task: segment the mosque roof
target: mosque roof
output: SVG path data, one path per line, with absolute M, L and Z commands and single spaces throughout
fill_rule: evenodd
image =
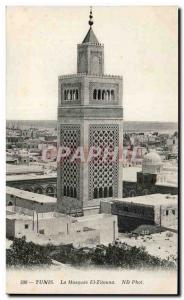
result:
M 154 152 L 150 152 L 143 157 L 143 162 L 141 163 L 146 164 L 151 164 L 149 163 L 154 164 L 160 164 L 162 163 L 160 155 L 158 153 L 153 151 Z
M 91 26 L 87 33 L 82 43 L 84 44 L 84 43 L 99 44 L 99 43 L 96 37 L 92 28 Z

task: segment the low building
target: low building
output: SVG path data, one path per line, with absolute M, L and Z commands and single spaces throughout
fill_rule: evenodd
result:
M 43 213 L 48 212 L 55 211 L 57 202 L 57 199 L 53 197 L 45 196 L 47 195 L 38 194 L 18 189 L 11 187 L 6 187 L 6 204 L 9 208 L 9 210 L 16 213 L 16 212 L 20 212 L 24 213 L 28 215 L 32 215 L 32 211 L 34 211 L 37 213 Z
M 88 227 L 92 228 L 96 230 L 99 230 L 100 234 L 100 243 L 103 244 L 108 244 L 114 242 L 118 236 L 118 227 L 117 216 L 115 215 L 108 214 L 102 213 L 98 214 L 83 216 L 84 217 L 73 218 L 77 221 L 75 225 L 83 228 Z
M 12 165 L 18 164 L 18 158 L 7 155 L 6 156 L 6 163 L 9 164 L 14 164 Z
M 56 212 L 42 213 L 36 214 L 34 210 L 32 215 L 26 215 L 22 213 L 14 213 L 10 211 L 7 211 L 6 222 L 6 229 L 7 238 L 13 238 L 15 237 L 20 238 L 25 236 L 27 241 L 32 241 L 38 244 L 46 244 L 50 243 L 55 245 L 72 243 L 76 246 L 94 246 L 98 244 L 103 244 L 107 245 L 115 241 L 118 237 L 117 216 L 113 215 L 101 214 L 93 215 L 88 218 L 84 217 L 76 218 Z
M 101 214 L 79 217 L 73 217 L 65 214 L 57 213 L 57 199 L 52 197 L 29 192 L 10 187 L 7 187 L 6 195 L 7 211 L 6 221 L 7 231 L 7 237 L 10 238 L 26 236 L 26 240 L 41 244 L 46 244 L 50 243 L 58 245 L 62 243 L 65 244 L 71 243 L 82 246 L 85 245 L 107 244 L 113 242 L 118 237 L 117 216 L 109 214 Z
M 17 237 L 18 238 L 25 236 L 27 241 L 33 241 L 34 243 L 43 245 L 48 243 L 56 245 L 63 244 L 68 244 L 72 243 L 76 246 L 81 245 L 81 246 L 88 245 L 95 245 L 100 243 L 100 234 L 99 230 L 83 226 L 76 226 L 77 220 L 72 220 L 72 218 L 66 215 L 63 215 L 59 213 L 53 213 L 38 215 L 39 217 L 34 219 L 33 217 L 16 213 L 17 214 L 10 214 L 8 213 L 6 218 L 7 236 L 9 238 Z
M 32 138 L 34 139 L 29 139 L 25 141 L 26 143 L 27 150 L 28 149 L 34 149 L 34 150 L 38 149 L 38 145 L 42 142 L 42 140 L 38 138 Z
M 108 202 L 104 201 L 101 202 L 101 213 L 111 213 L 118 216 L 118 225 L 119 231 L 125 232 L 129 232 L 135 230 L 138 226 L 143 225 L 155 225 L 160 227 L 169 228 L 174 226 L 177 227 L 178 209 L 177 196 L 161 194 L 154 194 L 148 195 L 135 197 L 131 198 L 116 199 L 112 201 L 108 204 Z
M 25 145 L 25 143 L 23 137 L 19 135 L 7 135 L 6 138 L 6 149 L 11 149 L 15 147 L 19 148 L 23 148 Z
M 31 192 L 42 194 L 53 197 L 56 197 L 56 181 L 57 177 L 56 174 L 51 173 L 53 174 L 47 174 L 39 175 L 33 174 L 7 175 L 6 178 L 6 185 L 12 187 L 16 187 L 14 188 L 20 189 Z

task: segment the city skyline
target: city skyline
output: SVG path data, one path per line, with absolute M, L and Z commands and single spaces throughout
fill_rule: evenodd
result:
M 124 112 L 124 120 L 129 121 L 140 121 L 177 122 L 177 107 L 178 103 L 177 90 L 177 7 L 136 7 L 132 8 L 126 7 L 93 7 L 94 19 L 94 31 L 98 39 L 105 47 L 105 74 L 119 74 L 123 76 L 123 82 L 124 96 L 123 100 Z M 89 7 L 83 7 L 9 7 L 7 11 L 7 119 L 20 120 L 55 120 L 57 116 L 57 92 L 58 76 L 63 74 L 76 73 L 77 44 L 81 42 L 88 27 L 88 22 Z M 52 60 L 52 69 L 49 65 Z

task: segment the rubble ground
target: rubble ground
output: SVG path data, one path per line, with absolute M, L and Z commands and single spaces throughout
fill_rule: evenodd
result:
M 131 237 L 124 233 L 119 233 L 119 241 L 122 242 L 126 243 L 131 246 L 141 247 L 141 246 L 145 247 L 147 252 L 152 255 L 165 259 L 170 256 L 173 256 L 175 259 L 177 256 L 177 233 L 167 231 L 164 232 L 147 235 L 135 237 Z

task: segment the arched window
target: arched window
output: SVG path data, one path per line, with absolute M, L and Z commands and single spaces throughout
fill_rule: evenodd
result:
M 35 193 L 39 194 L 43 194 L 43 189 L 40 187 L 36 187 L 34 191 L 35 191 Z
M 105 100 L 105 90 L 103 90 L 102 93 L 102 100 Z
M 78 100 L 78 90 L 76 88 L 76 100 Z
M 70 100 L 72 100 L 72 90 L 70 90 Z
M 108 101 L 109 100 L 109 96 L 108 91 L 109 93 L 108 89 L 105 93 L 105 100 Z
M 97 91 L 98 90 L 94 89 L 93 94 L 93 99 L 95 99 L 96 101 L 97 97 Z
M 46 189 L 46 195 L 53 197 L 54 197 L 55 193 L 54 192 L 54 187 L 52 186 L 48 186 Z
M 151 183 L 154 184 L 156 183 L 156 177 L 154 177 L 151 179 Z
M 113 187 L 111 185 L 109 188 L 109 197 L 113 197 Z
M 104 198 L 107 198 L 108 196 L 108 188 L 106 187 L 104 187 Z
M 128 196 L 128 191 L 125 189 L 123 189 L 123 198 L 129 197 Z
M 111 100 L 114 100 L 114 90 L 111 90 Z
M 68 91 L 64 90 L 64 100 L 67 100 L 67 92 Z
M 72 93 L 73 94 L 72 97 L 73 95 L 72 99 L 75 100 L 76 98 L 76 90 L 73 90 Z
M 73 197 L 73 187 L 70 187 L 70 197 Z
M 69 198 L 70 194 L 70 189 L 68 185 L 67 187 L 67 195 Z
M 65 185 L 64 188 L 64 196 L 67 196 L 67 189 Z
M 76 187 L 74 187 L 74 194 L 73 192 L 74 196 L 73 194 L 74 198 L 77 198 L 77 194 Z
M 8 203 L 8 206 L 12 206 L 13 204 L 10 200 Z
M 32 192 L 31 188 L 26 188 L 23 190 L 30 192 Z M 36 190 L 33 191 L 36 193 Z
M 94 188 L 94 193 L 93 198 L 96 199 L 98 198 L 98 189 L 96 188 Z
M 101 90 L 99 88 L 98 93 L 98 100 L 101 100 Z
M 136 192 L 134 190 L 130 190 L 129 195 L 129 197 L 135 197 L 136 196 Z
M 149 190 L 148 189 L 144 189 L 143 192 L 144 195 L 148 195 L 149 194 Z
M 99 198 L 103 198 L 103 188 L 101 186 L 99 189 Z
M 68 89 L 67 92 L 67 100 L 70 100 L 70 94 Z

